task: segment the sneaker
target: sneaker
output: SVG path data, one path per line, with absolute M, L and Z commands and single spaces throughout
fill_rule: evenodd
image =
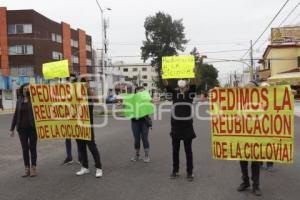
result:
M 76 175 L 79 176 L 87 174 L 90 172 L 89 169 L 83 167 L 80 169 L 81 170 L 77 172 Z
M 259 187 L 253 187 L 252 192 L 257 196 L 262 196 L 262 192 Z
M 103 172 L 102 169 L 97 168 L 96 171 L 96 178 L 99 178 L 103 176 Z
M 194 175 L 192 174 L 188 174 L 187 176 L 187 180 L 190 182 L 192 182 L 194 179 Z
M 149 163 L 150 161 L 150 157 L 149 156 L 145 156 L 144 161 L 144 163 Z
M 74 161 L 72 159 L 66 158 L 62 163 L 61 165 L 68 165 L 73 163 Z
M 135 156 L 131 158 L 132 163 L 133 162 L 137 162 L 140 158 L 139 155 L 135 155 Z
M 170 176 L 170 179 L 175 179 L 179 177 L 179 176 L 178 172 L 172 172 Z
M 248 183 L 244 183 L 244 182 L 241 184 L 240 185 L 237 189 L 238 192 L 240 192 L 244 191 L 250 187 L 250 184 Z

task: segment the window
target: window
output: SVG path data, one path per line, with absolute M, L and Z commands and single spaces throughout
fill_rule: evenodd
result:
M 91 45 L 86 44 L 88 45 L 86 45 L 86 50 L 89 51 L 91 51 L 92 50 Z
M 16 45 L 14 46 L 10 46 L 9 49 L 9 55 L 33 55 L 33 46 L 31 45 Z
M 9 24 L 8 27 L 8 34 L 27 34 L 32 33 L 32 24 Z
M 20 65 L 18 66 L 10 66 L 10 72 L 11 76 L 32 76 L 30 77 L 34 76 L 34 66 L 32 65 Z
M 124 72 L 128 72 L 128 68 L 124 68 L 123 71 Z
M 133 76 L 133 80 L 137 80 L 139 78 L 137 76 Z
M 139 70 L 137 68 L 133 68 L 133 72 L 137 72 Z
M 146 87 L 149 85 L 147 83 L 143 83 L 143 86 Z
M 62 60 L 63 58 L 63 57 L 62 53 L 53 51 L 52 54 L 52 58 L 56 60 Z
M 77 48 L 78 48 L 78 41 L 71 39 L 71 46 Z
M 272 60 L 268 59 L 267 69 L 270 69 L 271 67 L 271 61 Z
M 143 72 L 147 71 L 147 68 L 142 68 L 142 71 L 145 71 Z
M 92 66 L 92 62 L 91 59 L 87 59 L 86 62 L 88 66 Z
M 72 63 L 78 64 L 79 63 L 79 59 L 78 56 L 74 56 L 73 54 L 72 59 Z
M 51 35 L 52 41 L 60 43 L 62 43 L 62 36 L 60 34 L 52 33 Z
M 298 67 L 300 67 L 300 55 L 298 58 Z
M 142 78 L 143 79 L 147 79 L 148 78 L 147 75 L 143 75 Z

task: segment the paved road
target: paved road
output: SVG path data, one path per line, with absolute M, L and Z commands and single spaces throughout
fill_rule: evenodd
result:
M 210 146 L 210 128 L 209 121 L 195 121 L 194 125 L 198 136 L 194 142 L 195 181 L 191 183 L 185 180 L 183 148 L 181 156 L 182 165 L 181 176 L 180 180 L 172 180 L 168 178 L 171 168 L 171 148 L 169 134 L 170 127 L 169 120 L 169 113 L 163 115 L 163 120 L 155 121 L 153 130 L 150 135 L 152 163 L 146 164 L 142 162 L 132 163 L 129 160 L 132 155 L 132 137 L 129 121 L 118 121 L 111 119 L 106 127 L 96 130 L 96 139 L 100 148 L 104 169 L 104 177 L 100 179 L 94 178 L 94 173 L 82 177 L 75 177 L 75 172 L 79 169 L 79 165 L 63 166 L 59 165 L 65 157 L 64 145 L 63 141 L 44 141 L 38 143 L 38 170 L 39 176 L 35 178 L 19 178 L 23 171 L 23 163 L 21 157 L 21 151 L 18 138 L 10 139 L 8 133 L 11 115 L 0 115 L 0 122 L 0 200 L 7 200 L 90 200 L 100 199 L 105 200 L 132 200 L 136 199 L 163 200 L 241 200 L 245 199 L 290 200 L 299 200 L 300 172 L 300 144 L 299 139 L 300 119 L 296 117 L 296 153 L 295 164 L 290 166 L 276 164 L 274 173 L 263 171 L 261 178 L 261 187 L 264 193 L 263 197 L 257 198 L 249 192 L 243 193 L 236 192 L 236 188 L 240 183 L 240 172 L 238 162 L 232 161 L 215 161 L 211 159 Z M 199 111 L 204 114 L 206 107 L 202 107 Z M 76 147 L 73 151 L 75 155 Z M 94 172 L 94 167 L 90 169 Z

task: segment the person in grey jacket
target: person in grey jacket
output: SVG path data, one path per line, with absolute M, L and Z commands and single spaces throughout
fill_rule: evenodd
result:
M 29 83 L 22 85 L 19 90 L 19 97 L 17 101 L 15 111 L 11 125 L 10 132 L 11 130 L 10 136 L 14 138 L 15 132 L 15 128 L 17 129 L 20 140 L 23 153 L 23 157 L 25 168 L 25 174 L 21 177 L 34 177 L 38 174 L 36 172 L 37 150 L 36 152 L 37 146 L 37 137 L 34 119 L 29 90 Z M 31 164 L 29 163 L 31 158 Z

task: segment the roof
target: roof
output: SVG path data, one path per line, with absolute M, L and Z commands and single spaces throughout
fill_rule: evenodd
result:
M 267 54 L 270 50 L 270 49 L 274 49 L 289 48 L 300 48 L 300 44 L 298 43 L 294 43 L 292 44 L 282 44 L 278 45 L 280 44 L 274 45 L 275 44 L 271 45 L 268 45 L 263 55 L 263 58 L 265 58 Z
M 300 68 L 294 68 L 294 69 L 286 71 L 280 73 L 278 74 L 282 74 L 291 73 L 300 72 Z
M 289 72 L 291 73 L 287 73 L 277 74 L 268 78 L 268 82 L 296 82 L 300 81 L 300 72 Z

